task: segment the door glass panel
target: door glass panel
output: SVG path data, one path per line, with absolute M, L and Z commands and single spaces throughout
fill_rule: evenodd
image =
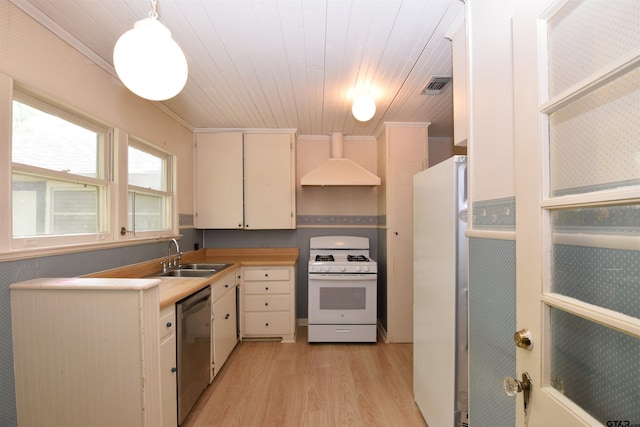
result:
M 570 304 L 559 298 L 555 304 L 561 308 L 546 306 L 548 315 L 542 328 L 550 334 L 544 338 L 544 386 L 554 387 L 604 425 L 633 425 L 640 422 L 640 388 L 638 382 L 640 371 L 640 338 L 611 326 L 606 318 L 594 316 L 593 305 L 613 310 L 608 314 L 616 320 L 624 315 L 640 318 L 640 252 L 637 247 L 640 228 L 640 203 L 637 199 L 615 200 L 617 193 L 605 190 L 640 185 L 640 114 L 640 67 L 622 69 L 617 61 L 638 51 L 640 44 L 640 2 L 633 0 L 606 1 L 585 0 L 564 2 L 547 21 L 548 95 L 556 109 L 548 114 L 548 194 L 554 206 L 545 218 L 549 221 L 545 241 L 552 249 L 544 254 L 551 300 L 559 294 L 574 298 Z M 601 71 L 611 68 L 619 73 L 610 81 L 595 81 Z M 580 307 L 580 317 L 568 312 L 572 306 Z
M 640 318 L 640 251 L 625 249 L 624 241 L 632 245 L 640 234 L 640 204 L 608 206 L 552 211 L 553 236 L 552 259 L 552 277 L 551 290 L 586 302 Z
M 640 388 L 638 384 L 640 372 L 640 339 L 590 321 L 558 309 L 551 308 L 552 341 L 551 368 L 551 385 L 605 425 L 614 420 L 624 421 L 621 425 L 634 425 L 640 421 Z
M 567 2 L 548 22 L 549 94 L 550 98 L 554 96 L 586 78 L 600 69 L 640 47 L 640 33 L 638 27 L 640 20 L 640 3 L 636 0 L 616 0 L 613 6 L 610 1 L 575 1 Z
M 640 67 L 549 115 L 551 196 L 583 193 L 628 185 L 640 185 L 640 145 L 637 140 L 640 133 Z

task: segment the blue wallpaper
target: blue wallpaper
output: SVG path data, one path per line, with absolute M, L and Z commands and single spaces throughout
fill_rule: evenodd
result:
M 513 342 L 516 323 L 516 264 L 515 241 L 469 238 L 469 350 L 470 360 L 469 417 L 471 426 L 515 426 L 515 399 L 507 396 L 503 390 L 502 381 L 505 376 L 515 376 L 515 368 L 516 348 Z
M 11 329 L 10 284 L 27 280 L 44 277 L 73 277 L 166 256 L 167 252 L 167 242 L 157 243 L 75 253 L 12 261 L 0 262 L 0 427 L 12 427 L 17 426 L 12 340 Z M 180 240 L 181 249 L 185 252 L 192 249 L 195 243 L 203 244 L 199 238 L 199 233 L 192 229 L 180 229 L 183 236 Z

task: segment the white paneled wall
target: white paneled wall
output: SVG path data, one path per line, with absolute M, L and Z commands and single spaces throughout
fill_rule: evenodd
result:
M 126 426 L 153 427 L 161 425 L 159 342 L 159 293 L 157 280 L 137 279 L 39 279 L 11 286 L 13 336 L 18 422 L 20 426 L 38 426 L 97 427 Z

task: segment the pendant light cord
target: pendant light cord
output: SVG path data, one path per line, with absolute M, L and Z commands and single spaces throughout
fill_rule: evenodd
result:
M 156 11 L 157 0 L 150 0 L 151 10 L 149 13 L 149 17 L 156 19 L 157 19 L 158 15 Z

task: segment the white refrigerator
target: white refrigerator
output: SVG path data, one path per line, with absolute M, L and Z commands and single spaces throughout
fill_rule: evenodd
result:
M 465 234 L 467 222 L 466 156 L 456 156 L 414 175 L 414 335 L 413 376 L 414 398 L 429 427 L 468 426 L 468 367 L 467 274 L 468 246 Z

